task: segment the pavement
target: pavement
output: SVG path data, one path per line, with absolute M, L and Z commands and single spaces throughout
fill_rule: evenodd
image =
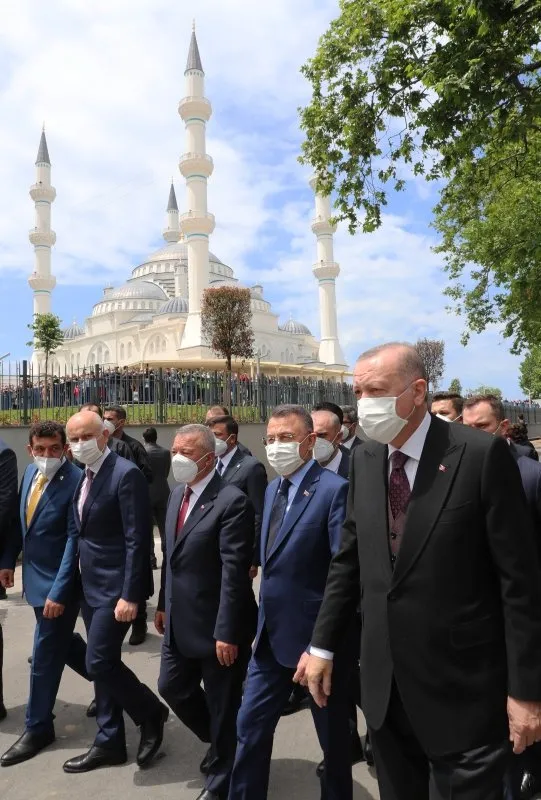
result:
M 56 742 L 30 761 L 12 767 L 0 769 L 0 797 L 4 800 L 116 800 L 195 800 L 203 786 L 198 766 L 207 748 L 171 714 L 166 725 L 162 750 L 151 766 L 141 771 L 134 763 L 138 742 L 138 731 L 130 720 L 126 721 L 128 753 L 128 764 L 79 775 L 66 775 L 62 769 L 64 761 L 87 750 L 95 735 L 95 721 L 85 717 L 85 710 L 92 697 L 92 687 L 66 667 L 59 692 L 55 709 Z M 4 633 L 4 696 L 9 715 L 0 725 L 0 753 L 4 752 L 23 732 L 25 706 L 28 694 L 30 668 L 26 659 L 31 652 L 34 627 L 34 613 L 21 597 L 20 569 L 17 569 L 15 588 L 8 591 L 8 599 L 0 602 L 0 619 Z M 319 782 L 315 774 L 315 768 L 321 756 L 309 709 L 282 719 L 276 731 L 268 800 L 320 800 Z M 159 668 L 161 639 L 151 624 L 146 642 L 137 648 L 124 644 L 124 661 L 146 683 L 155 691 Z M 374 772 L 363 763 L 354 766 L 354 800 L 375 800 L 379 797 Z M 157 596 L 149 603 L 149 620 L 153 619 Z M 359 712 L 359 730 L 364 734 L 364 720 Z M 159 572 L 155 572 L 155 584 L 159 584 Z M 77 628 L 84 633 L 80 620 Z

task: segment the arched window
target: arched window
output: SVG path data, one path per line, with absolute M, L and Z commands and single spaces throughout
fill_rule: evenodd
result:
M 133 343 L 129 342 L 127 348 L 127 352 L 128 358 L 131 358 L 132 354 L 132 344 Z
M 125 347 L 123 343 L 120 346 L 120 359 L 123 360 L 125 356 Z

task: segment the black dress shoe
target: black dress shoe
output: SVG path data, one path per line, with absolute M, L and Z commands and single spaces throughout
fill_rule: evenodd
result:
M 196 800 L 223 800 L 223 796 L 220 795 L 207 789 L 204 789 L 197 798 Z
M 127 754 L 125 749 L 119 750 L 112 750 L 93 745 L 85 754 L 74 757 L 65 762 L 63 766 L 64 771 L 68 773 L 81 773 L 91 771 L 100 767 L 124 764 L 127 760 Z
M 308 690 L 301 685 L 295 684 L 292 690 L 286 705 L 282 712 L 282 716 L 287 716 L 295 713 L 305 707 L 309 702 L 309 697 Z
M 55 740 L 54 730 L 45 734 L 35 734 L 26 730 L 20 737 L 2 756 L 0 760 L 0 766 L 5 767 L 17 764 L 32 758 Z
M 86 717 L 91 718 L 95 718 L 97 714 L 96 706 L 96 702 L 94 698 L 89 705 L 86 710 Z
M 367 733 L 365 738 L 363 750 L 364 752 L 364 758 L 366 762 L 367 766 L 372 767 L 374 766 L 374 760 L 372 747 L 369 735 L 369 733 Z
M 28 656 L 27 660 L 28 664 L 30 664 L 31 665 L 33 660 L 33 656 L 31 655 L 29 656 Z
M 541 789 L 541 783 L 532 773 L 525 771 L 522 778 L 519 795 L 518 796 L 520 800 L 531 800 Z
M 169 713 L 168 707 L 160 703 L 160 709 L 157 713 L 143 722 L 140 727 L 141 733 L 141 737 L 136 759 L 138 766 L 144 766 L 150 762 L 159 749 L 163 740 L 164 725 L 167 720 Z
M 212 761 L 211 747 L 209 748 L 200 764 L 200 772 L 205 775 L 208 775 Z
M 363 761 L 365 758 L 363 751 L 362 742 L 356 730 L 351 735 L 351 764 L 353 765 Z M 325 763 L 323 759 L 316 767 L 316 775 L 321 778 L 325 770 Z
M 0 701 L 0 721 L 4 720 L 7 716 L 7 711 L 3 701 Z
M 147 633 L 147 622 L 144 620 L 135 620 L 132 624 L 132 631 L 129 640 L 129 645 L 136 646 L 141 644 L 145 641 Z

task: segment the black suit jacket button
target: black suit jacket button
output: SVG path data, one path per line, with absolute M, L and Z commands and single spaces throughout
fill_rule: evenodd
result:
M 389 592 L 388 598 L 389 602 L 395 602 L 398 598 L 397 594 L 392 592 L 390 594 Z

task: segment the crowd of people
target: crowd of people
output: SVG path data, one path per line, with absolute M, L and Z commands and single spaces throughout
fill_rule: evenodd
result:
M 541 787 L 541 585 L 539 542 L 541 519 L 541 465 L 523 422 L 511 427 L 498 397 L 437 393 L 428 409 L 426 373 L 414 346 L 393 342 L 363 353 L 355 364 L 353 386 L 358 404 L 340 407 L 326 400 L 309 411 L 299 404 L 275 406 L 268 422 L 264 442 L 269 471 L 239 440 L 239 425 L 225 407 L 210 408 L 205 423 L 179 427 L 169 449 L 158 446 L 156 428 L 146 429 L 143 443 L 125 433 L 126 409 L 120 404 L 102 409 L 98 398 L 89 399 L 64 427 L 53 421 L 35 423 L 29 430 L 28 463 L 19 485 L 15 453 L 0 440 L 0 584 L 10 589 L 21 552 L 25 595 L 37 618 L 24 732 L 0 759 L 3 768 L 35 757 L 55 739 L 53 707 L 66 664 L 94 686 L 87 714 L 96 718 L 96 737 L 86 752 L 65 762 L 64 771 L 76 774 L 127 762 L 124 714 L 141 729 L 136 764 L 149 766 L 161 747 L 170 711 L 209 748 L 200 766 L 205 782 L 197 800 L 266 800 L 274 734 L 281 716 L 309 704 L 323 757 L 316 771 L 322 800 L 353 800 L 352 764 L 364 759 L 375 767 L 382 800 L 529 800 Z M 146 686 L 122 660 L 122 644 L 131 628 L 129 644 L 139 646 L 147 636 L 147 607 L 160 557 L 160 587 L 154 625 L 163 640 L 156 687 Z M 356 709 L 362 709 L 369 733 L 360 739 Z M 161 556 L 154 551 L 153 524 L 160 530 Z M 87 640 L 74 630 L 80 612 Z M 257 603 L 252 581 L 260 577 Z M 7 714 L 2 697 L 0 719 Z

